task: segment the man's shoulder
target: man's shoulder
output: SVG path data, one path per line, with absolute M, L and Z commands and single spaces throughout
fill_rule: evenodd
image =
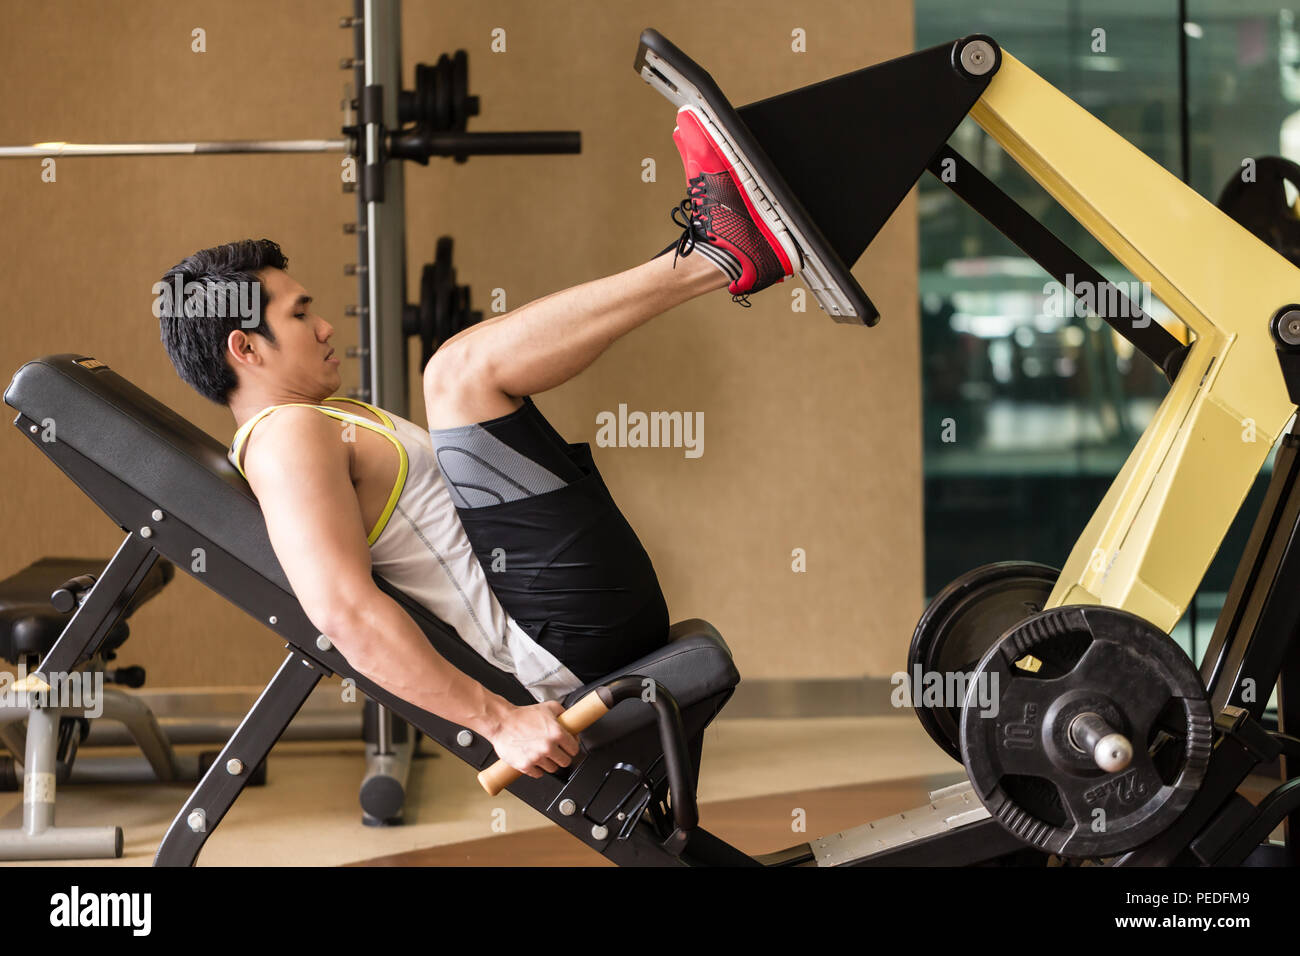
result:
M 274 462 L 305 462 L 327 464 L 332 461 L 347 463 L 347 447 L 340 439 L 340 430 L 337 420 L 310 406 L 285 405 L 274 409 L 262 417 L 247 435 L 241 449 L 245 473 L 256 464 L 263 465 Z

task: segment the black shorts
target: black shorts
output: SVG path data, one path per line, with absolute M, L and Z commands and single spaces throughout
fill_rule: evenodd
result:
M 649 556 L 614 501 L 594 463 L 588 443 L 567 443 L 542 415 L 530 398 L 524 397 L 522 407 L 507 415 L 477 425 L 565 482 L 563 486 L 529 496 L 476 507 L 457 506 L 458 515 L 492 589 L 504 609 L 539 644 L 569 668 L 584 684 L 596 680 L 667 644 L 669 623 L 666 603 Z

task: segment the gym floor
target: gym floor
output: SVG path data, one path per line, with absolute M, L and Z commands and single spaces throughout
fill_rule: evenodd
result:
M 267 787 L 248 788 L 210 839 L 199 860 L 200 866 L 501 866 L 600 866 L 611 865 L 508 793 L 488 798 L 469 767 L 426 740 L 413 764 L 404 826 L 372 828 L 361 825 L 357 793 L 365 765 L 361 741 L 282 741 L 271 753 Z M 765 853 L 924 804 L 929 792 L 965 779 L 961 768 L 932 744 L 912 714 L 897 716 L 813 718 L 718 718 L 707 731 L 699 793 L 701 825 L 747 852 Z M 58 794 L 57 823 L 64 826 L 90 826 L 115 821 L 125 830 L 125 846 L 122 860 L 60 861 L 1 865 L 148 866 L 162 836 L 191 787 L 183 785 L 96 784 L 62 787 Z M 13 792 L 2 803 L 1 827 L 21 826 L 21 796 Z M 86 755 L 129 753 L 128 749 L 98 748 Z M 806 831 L 795 831 L 796 819 L 804 820 Z
M 490 798 L 481 790 L 471 769 L 426 740 L 413 764 L 404 826 L 374 829 L 361 825 L 357 791 L 365 768 L 361 741 L 281 741 L 268 758 L 268 786 L 247 789 L 209 840 L 199 860 L 200 866 L 361 865 L 609 865 L 604 860 L 507 792 Z M 925 803 L 927 792 L 963 779 L 961 768 L 934 746 L 913 716 L 716 720 L 707 731 L 699 793 L 702 826 L 752 854 L 771 851 Z M 57 824 L 64 826 L 100 825 L 114 820 L 125 832 L 123 859 L 0 865 L 149 865 L 161 838 L 191 786 L 96 784 L 64 786 L 58 791 Z M 21 794 L 10 793 L 0 803 L 2 827 L 21 826 Z M 97 748 L 82 755 L 130 753 L 127 749 Z M 793 830 L 798 809 L 802 809 L 807 832 Z

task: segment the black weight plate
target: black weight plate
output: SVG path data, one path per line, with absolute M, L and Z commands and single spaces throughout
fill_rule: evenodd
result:
M 433 266 L 433 315 L 434 345 L 435 349 L 455 333 L 454 307 L 455 303 L 455 273 L 453 263 L 453 239 L 447 235 L 437 239 L 435 260 Z
M 435 93 L 434 88 L 436 82 L 434 69 L 426 64 L 417 64 L 415 70 L 416 87 L 415 92 L 415 115 L 414 119 L 417 124 L 430 124 L 433 118 Z
M 987 652 L 1007 630 L 1041 609 L 1060 574 L 1056 569 L 1032 562 L 1005 561 L 982 566 L 957 577 L 931 601 L 917 624 L 908 654 L 908 677 L 914 696 L 918 718 L 933 740 L 956 761 L 962 762 L 960 743 L 961 700 L 945 698 L 941 704 L 924 703 L 925 684 L 918 686 L 917 675 L 941 675 L 946 688 L 949 674 L 969 674 Z
M 457 285 L 454 288 L 454 301 L 453 316 L 454 332 L 458 333 L 469 327 L 473 323 L 472 312 L 470 308 L 470 287 Z
M 452 130 L 454 121 L 452 90 L 453 65 L 449 57 L 444 54 L 439 57 L 436 69 L 436 78 L 433 88 L 434 109 L 433 122 L 433 130 L 439 132 Z
M 467 54 L 465 50 L 457 50 L 454 55 L 449 75 L 451 88 L 450 100 L 452 129 L 458 131 L 466 131 L 469 112 L 468 78 L 467 71 Z
M 436 347 L 435 334 L 436 271 L 434 265 L 425 265 L 421 272 L 421 292 L 419 304 L 419 326 L 418 333 L 421 344 L 421 369 L 427 364 Z
M 1067 857 L 1091 858 L 1115 856 L 1159 836 L 1181 814 L 1203 782 L 1212 744 L 1212 719 L 1205 689 L 1195 665 L 1167 634 L 1137 615 L 1102 605 L 1058 607 L 1037 613 L 1006 633 L 977 664 L 962 714 L 961 741 L 963 760 L 973 786 L 987 809 L 1008 830 L 1039 850 Z M 1070 744 L 1067 728 L 1083 713 L 1097 714 L 1131 742 L 1133 754 L 1127 766 L 1116 772 L 1102 771 L 1091 758 Z M 1033 673 L 1015 666 L 1027 654 L 1050 664 Z M 1160 761 L 1153 760 L 1152 747 L 1159 744 Z

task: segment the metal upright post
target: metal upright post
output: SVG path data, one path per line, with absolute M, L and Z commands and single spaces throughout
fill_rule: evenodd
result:
M 403 162 L 387 160 L 387 134 L 400 128 L 399 102 L 402 85 L 400 0 L 355 0 L 354 9 L 361 22 L 357 41 L 358 103 L 361 108 L 360 144 L 363 165 L 359 177 L 358 213 L 365 230 L 359 242 L 362 263 L 360 315 L 363 399 L 405 418 L 409 413 L 405 340 L 401 324 L 406 298 L 406 266 Z M 359 792 L 365 824 L 380 825 L 400 822 L 409 772 L 418 732 L 408 727 L 404 735 L 394 734 L 392 713 L 374 701 L 366 703 L 374 708 L 376 739 L 366 744 L 366 773 Z
M 374 172 L 362 178 L 362 201 L 365 206 L 367 311 L 364 318 L 369 332 L 368 377 L 369 401 L 404 417 L 409 415 L 401 322 L 405 298 L 405 243 L 403 163 L 386 161 L 385 132 L 399 129 L 399 93 L 401 89 L 401 41 L 400 0 L 359 0 L 363 19 L 364 83 L 359 92 L 363 98 L 382 96 L 380 115 L 364 114 L 364 164 Z

